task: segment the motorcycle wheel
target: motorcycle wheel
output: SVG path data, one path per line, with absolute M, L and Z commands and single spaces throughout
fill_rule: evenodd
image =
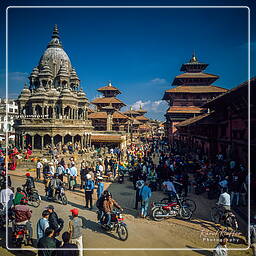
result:
M 36 208 L 39 207 L 40 203 L 40 200 L 38 195 L 32 195 L 29 199 L 29 204 L 32 206 Z
M 195 212 L 196 208 L 196 204 L 193 200 L 189 199 L 185 199 L 181 202 L 182 206 L 184 206 L 188 208 L 193 212 Z
M 128 231 L 126 226 L 121 224 L 121 225 L 118 226 L 117 231 L 118 235 L 120 239 L 120 240 L 124 241 L 127 240 L 128 236 Z
M 160 217 L 155 215 L 164 215 L 164 211 L 160 208 L 159 207 L 155 208 L 152 212 L 152 216 L 155 221 L 161 221 L 165 218 L 164 217 Z
M 192 216 L 193 213 L 189 208 L 185 207 L 181 207 L 180 210 L 180 215 L 182 219 L 186 220 L 190 220 Z
M 68 201 L 66 195 L 62 195 L 61 197 L 61 201 L 63 205 L 67 205 L 68 203 Z

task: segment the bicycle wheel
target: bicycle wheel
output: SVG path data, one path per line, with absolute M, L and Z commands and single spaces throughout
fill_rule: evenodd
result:
M 220 219 L 222 215 L 221 213 L 220 215 L 220 210 L 216 207 L 213 207 L 211 210 L 211 220 L 215 223 L 220 223 Z
M 183 206 L 188 208 L 193 212 L 195 212 L 196 208 L 196 204 L 193 200 L 189 199 L 184 199 L 181 203 Z

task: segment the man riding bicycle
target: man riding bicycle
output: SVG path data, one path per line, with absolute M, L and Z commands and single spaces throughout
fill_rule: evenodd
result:
M 220 194 L 219 199 L 217 203 L 218 206 L 220 207 L 224 214 L 223 215 L 221 218 L 223 219 L 227 217 L 227 212 L 231 211 L 230 202 L 230 196 L 227 192 L 227 188 L 223 188 L 223 192 Z

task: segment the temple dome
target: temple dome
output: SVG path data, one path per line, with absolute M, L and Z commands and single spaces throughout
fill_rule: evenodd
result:
M 60 43 L 58 31 L 56 24 L 53 32 L 52 39 L 49 43 L 47 48 L 44 53 L 41 57 L 39 63 L 39 70 L 41 70 L 44 65 L 47 64 L 50 68 L 53 74 L 54 79 L 55 78 L 61 68 L 64 64 L 69 74 L 72 69 L 72 66 L 69 58 L 67 54 L 62 47 L 61 43 Z

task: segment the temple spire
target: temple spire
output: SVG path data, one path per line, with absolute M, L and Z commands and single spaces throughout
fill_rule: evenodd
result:
M 52 32 L 52 38 L 58 38 L 59 40 L 60 36 L 59 38 L 59 33 L 58 28 L 56 23 L 54 26 L 53 34 Z
M 194 49 L 191 60 L 189 61 L 191 62 L 195 62 L 193 63 L 198 62 L 197 58 L 195 54 L 195 50 Z

